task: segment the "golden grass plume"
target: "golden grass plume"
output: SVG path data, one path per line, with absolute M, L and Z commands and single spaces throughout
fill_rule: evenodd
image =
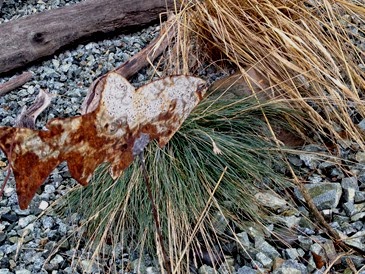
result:
M 360 26 L 365 24 L 365 9 L 359 1 L 338 1 L 316 0 L 311 1 L 291 0 L 262 0 L 258 1 L 224 0 L 206 0 L 204 1 L 184 1 L 178 14 L 178 36 L 174 51 L 176 55 L 171 58 L 171 63 L 178 72 L 188 73 L 195 72 L 208 62 L 218 64 L 231 63 L 246 82 L 253 83 L 258 79 L 261 90 L 273 102 L 284 102 L 308 114 L 315 130 L 320 136 L 339 141 L 343 138 L 349 138 L 364 148 L 364 133 L 357 127 L 354 116 L 365 118 L 363 95 L 365 88 L 365 54 L 354 43 L 354 39 L 361 38 L 362 32 Z M 255 79 L 250 71 L 259 76 Z M 351 28 L 359 31 L 351 33 Z M 259 91 L 253 87 L 254 92 Z

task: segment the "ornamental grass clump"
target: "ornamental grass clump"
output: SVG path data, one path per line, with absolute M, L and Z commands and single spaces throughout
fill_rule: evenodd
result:
M 258 105 L 253 98 L 238 99 L 227 99 L 211 95 L 198 106 L 171 140 L 163 149 L 155 143 L 150 144 L 145 154 L 147 171 L 150 179 L 154 202 L 157 207 L 165 245 L 172 268 L 177 273 L 183 273 L 189 269 L 189 265 L 199 260 L 200 253 L 206 249 L 212 257 L 212 261 L 217 260 L 217 254 L 222 254 L 221 240 L 231 238 L 233 233 L 248 220 L 265 223 L 270 213 L 258 204 L 253 196 L 260 191 L 276 189 L 281 190 L 292 185 L 275 168 L 282 162 L 275 152 L 275 146 L 269 137 L 269 131 L 262 116 L 263 109 L 268 119 L 274 119 L 277 125 L 285 126 L 285 120 L 279 117 L 293 117 L 291 111 L 281 106 L 268 104 L 264 106 Z M 82 231 L 86 230 L 87 239 L 93 239 L 86 245 L 97 255 L 109 244 L 117 244 L 154 254 L 156 246 L 156 231 L 151 206 L 139 162 L 135 161 L 118 180 L 113 181 L 109 174 L 107 166 L 100 167 L 88 187 L 77 187 L 64 200 L 62 211 L 67 212 L 76 208 L 85 221 Z M 221 232 L 216 232 L 219 225 L 224 227 Z M 223 219 L 217 221 L 217 216 Z
M 355 125 L 365 116 L 363 99 L 365 88 L 365 64 L 363 50 L 359 41 L 364 38 L 364 32 L 361 28 L 365 21 L 365 10 L 360 1 L 329 1 L 325 0 L 307 1 L 289 1 L 279 0 L 273 1 L 208 0 L 194 2 L 186 1 L 179 15 L 179 32 L 175 54 L 179 56 L 180 72 L 196 71 L 202 63 L 232 64 L 244 81 L 262 87 L 258 92 L 263 92 L 272 100 L 285 101 L 295 108 L 307 113 L 317 132 L 326 141 L 331 140 L 336 142 L 344 138 L 352 140 L 364 149 L 364 133 Z M 176 58 L 172 57 L 170 64 L 176 69 Z

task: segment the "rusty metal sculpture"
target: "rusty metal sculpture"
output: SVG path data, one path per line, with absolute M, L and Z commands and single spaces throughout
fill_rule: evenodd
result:
M 0 148 L 5 152 L 14 173 L 20 209 L 27 208 L 36 191 L 40 187 L 50 174 L 62 161 L 66 161 L 71 174 L 81 185 L 87 185 L 96 167 L 105 162 L 110 164 L 110 173 L 113 178 L 120 176 L 123 170 L 131 164 L 135 156 L 134 147 L 136 140 L 145 139 L 149 141 L 156 140 L 162 148 L 170 139 L 202 98 L 206 90 L 206 83 L 199 78 L 188 76 L 171 76 L 150 83 L 136 90 L 128 81 L 117 73 L 111 72 L 106 76 L 100 102 L 95 110 L 77 117 L 52 119 L 46 126 L 47 130 L 35 130 L 27 128 L 0 127 Z

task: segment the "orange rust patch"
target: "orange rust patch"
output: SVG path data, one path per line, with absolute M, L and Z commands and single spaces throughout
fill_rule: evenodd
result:
M 11 164 L 15 178 L 20 209 L 26 209 L 36 192 L 56 166 L 63 161 L 67 162 L 71 174 L 82 186 L 87 184 L 96 168 L 102 163 L 110 163 L 113 178 L 118 177 L 133 161 L 132 149 L 136 140 L 142 133 L 147 134 L 150 140 L 158 140 L 160 146 L 164 146 L 178 129 L 189 114 L 201 99 L 205 91 L 205 82 L 198 78 L 186 76 L 175 76 L 153 82 L 140 88 L 136 91 L 127 80 L 115 73 L 109 73 L 96 88 L 103 87 L 100 103 L 93 111 L 77 117 L 61 119 L 56 118 L 48 122 L 46 131 L 41 131 L 23 128 L 0 127 L 0 147 L 6 154 Z M 11 155 L 9 150 L 13 147 Z

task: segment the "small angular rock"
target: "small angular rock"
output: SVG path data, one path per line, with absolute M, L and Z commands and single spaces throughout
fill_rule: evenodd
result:
M 324 182 L 325 183 L 311 184 L 306 184 L 305 186 L 313 200 L 314 203 L 319 210 L 330 209 L 336 208 L 340 200 L 342 193 L 342 189 L 340 184 L 336 183 Z M 295 189 L 295 193 L 298 198 L 304 201 L 302 194 L 300 193 L 298 189 Z
M 211 267 L 207 265 L 203 265 L 199 268 L 198 273 L 201 274 L 218 274 L 218 272 Z
M 341 184 L 342 188 L 345 189 L 351 188 L 357 190 L 359 189 L 358 183 L 356 177 L 347 177 L 342 179 Z
M 299 263 L 295 260 L 288 260 L 284 262 L 280 267 L 273 271 L 273 274 L 307 274 L 308 272 L 306 266 L 300 263 Z
M 347 244 L 351 246 L 355 247 L 363 251 L 365 251 L 365 231 L 360 231 L 349 237 L 344 239 L 343 241 Z
M 271 268 L 273 264 L 273 260 L 265 254 L 262 252 L 258 252 L 256 255 L 256 257 L 257 261 L 258 261 L 266 268 Z
M 16 269 L 15 274 L 31 274 L 31 271 L 30 271 L 26 269 L 20 269 L 22 270 L 17 270 Z
M 259 273 L 255 270 L 247 266 L 244 266 L 238 269 L 236 274 L 257 274 Z
M 30 215 L 19 219 L 18 224 L 20 228 L 24 228 L 25 227 L 36 219 L 36 216 L 32 215 Z

